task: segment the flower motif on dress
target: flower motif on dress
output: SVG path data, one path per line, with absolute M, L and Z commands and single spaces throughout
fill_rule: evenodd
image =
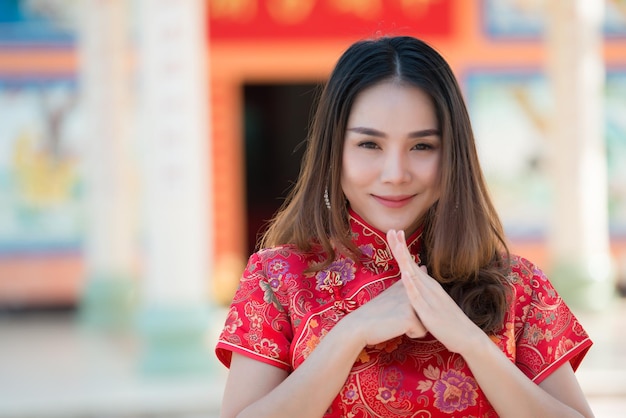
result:
M 558 358 L 562 357 L 564 355 L 572 349 L 573 349 L 575 345 L 571 339 L 565 338 L 561 340 L 556 348 L 555 353 L 555 357 Z
M 543 286 L 545 293 L 551 298 L 560 298 L 556 292 L 556 290 L 551 286 Z
M 400 369 L 396 367 L 390 367 L 383 372 L 382 378 L 384 385 L 389 388 L 396 388 L 400 387 L 403 380 L 404 376 Z
M 370 244 L 358 246 L 364 256 L 363 265 L 374 272 L 379 274 L 385 271 L 389 270 L 389 263 L 393 258 L 389 252 L 385 249 L 381 248 L 375 248 Z
M 395 393 L 396 393 L 396 389 L 390 389 L 386 387 L 380 387 L 378 390 L 378 395 L 377 393 L 376 398 L 384 404 L 387 404 L 388 402 L 392 402 L 396 400 Z
M 275 258 L 268 262 L 267 272 L 267 276 L 270 278 L 275 279 L 279 278 L 288 271 L 289 267 L 289 263 L 285 260 L 280 258 Z
M 374 254 L 375 251 L 373 245 L 371 244 L 363 244 L 365 245 L 361 245 L 358 247 L 362 254 L 367 257 L 370 258 L 372 258 Z
M 250 346 L 254 346 L 261 342 L 262 336 L 262 332 L 259 330 L 253 329 L 248 333 L 244 334 L 244 337 Z
M 424 373 L 425 377 L 426 377 L 433 380 L 439 380 L 441 375 L 441 371 L 438 367 L 434 367 L 430 364 L 425 370 L 424 368 Z
M 530 326 L 527 325 L 524 330 L 524 338 L 531 344 L 535 346 L 544 338 L 542 329 L 535 324 L 533 324 Z
M 433 390 L 435 394 L 434 406 L 446 413 L 450 414 L 456 411 L 461 411 L 471 406 L 476 405 L 477 393 L 477 385 L 474 379 L 457 370 L 451 369 L 441 374 L 441 378 L 433 384 Z
M 348 405 L 352 404 L 359 399 L 358 390 L 357 386 L 353 383 L 348 384 L 344 386 L 344 387 L 341 393 L 342 402 Z
M 224 331 L 230 334 L 234 334 L 237 328 L 243 325 L 243 323 L 235 306 L 232 306 L 229 311 L 227 318 L 225 322 L 225 326 Z
M 514 326 L 513 322 L 507 321 L 504 328 L 506 330 L 502 333 L 489 335 L 489 338 L 508 356 L 514 360 L 515 358 L 515 343 Z
M 245 317 L 249 320 L 251 329 L 255 329 L 262 330 L 263 316 L 259 313 L 262 312 L 262 307 L 250 300 L 244 307 Z
M 441 373 L 440 369 L 431 365 L 429 365 L 423 372 L 424 376 L 430 380 L 423 380 L 419 381 L 417 388 L 422 393 L 431 390 L 434 381 L 440 380 Z
M 278 278 L 274 278 L 270 280 L 268 282 L 272 290 L 275 291 L 280 287 L 281 282 Z
M 354 261 L 348 259 L 342 258 L 335 261 L 326 269 L 321 271 L 316 274 L 317 289 L 327 291 L 333 293 L 334 289 L 341 286 L 354 279 L 355 273 Z
M 303 353 L 303 355 L 307 356 L 316 348 L 320 341 L 320 338 L 316 335 L 312 335 L 308 340 L 306 343 L 306 348 Z
M 423 380 L 419 381 L 417 388 L 422 393 L 427 392 L 425 391 L 430 391 L 433 385 L 433 381 L 431 380 Z
M 277 344 L 266 338 L 262 338 L 260 342 L 254 345 L 254 348 L 260 355 L 272 358 L 279 358 L 279 349 Z
M 550 313 L 545 315 L 544 320 L 544 322 L 548 325 L 549 325 L 557 319 L 555 314 L 554 312 L 550 312 Z
M 306 345 L 302 352 L 302 356 L 306 359 L 318 345 L 328 332 L 329 331 L 325 329 L 321 329 L 321 332 L 317 331 L 318 330 L 313 330 L 313 332 L 319 332 L 319 336 L 315 333 L 311 335 L 309 339 L 306 341 Z

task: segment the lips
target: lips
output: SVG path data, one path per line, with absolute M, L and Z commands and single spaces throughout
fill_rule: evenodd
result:
M 405 206 L 409 204 L 415 195 L 406 195 L 390 196 L 386 196 L 372 195 L 376 201 L 385 206 L 391 208 L 400 208 Z

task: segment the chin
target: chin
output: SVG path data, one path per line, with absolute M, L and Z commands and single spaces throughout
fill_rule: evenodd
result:
M 385 234 L 390 230 L 400 231 L 401 230 L 405 232 L 406 233 L 409 226 L 405 224 L 387 224 L 380 230 Z

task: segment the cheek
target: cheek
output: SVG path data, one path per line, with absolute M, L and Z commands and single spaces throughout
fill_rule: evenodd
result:
M 422 169 L 420 175 L 424 182 L 428 184 L 433 188 L 439 190 L 441 181 L 441 166 L 439 158 L 435 158 L 427 164 L 422 166 Z
M 346 153 L 343 158 L 342 165 L 342 184 L 356 186 L 366 184 L 368 180 L 373 174 L 374 170 L 372 164 L 368 163 L 364 158 L 360 158 L 356 155 L 350 153 Z
M 349 168 L 345 167 L 342 171 L 341 180 L 341 187 L 343 191 L 346 196 L 350 196 L 352 191 L 360 187 L 359 180 L 359 176 L 354 171 Z

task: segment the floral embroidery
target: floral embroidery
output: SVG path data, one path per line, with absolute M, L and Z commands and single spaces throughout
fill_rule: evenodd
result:
M 417 387 L 418 390 L 423 393 L 431 390 L 433 383 L 433 381 L 429 380 L 423 380 L 421 381 L 420 381 Z
M 260 355 L 269 357 L 273 358 L 277 358 L 279 350 L 277 344 L 272 342 L 267 338 L 263 338 L 259 343 L 255 344 L 254 348 Z
M 378 394 L 376 395 L 376 399 L 380 400 L 381 402 L 385 404 L 396 400 L 395 393 L 396 393 L 396 389 L 391 389 L 384 387 L 382 387 L 378 389 Z
M 276 258 L 269 261 L 267 270 L 269 278 L 278 278 L 287 272 L 289 268 L 289 263 L 285 260 Z
M 424 376 L 430 379 L 434 380 L 438 380 L 440 377 L 440 370 L 438 367 L 434 367 L 430 364 L 424 371 Z
M 568 339 L 562 339 L 559 343 L 556 348 L 556 353 L 557 357 L 563 356 L 565 354 L 574 347 L 574 344 L 572 340 Z
M 246 304 L 244 309 L 246 317 L 250 323 L 250 328 L 255 329 L 262 329 L 263 317 L 259 312 L 259 305 L 254 303 L 255 302 L 251 302 Z
M 343 399 L 343 402 L 347 404 L 352 404 L 359 398 L 358 394 L 357 387 L 354 383 L 350 383 L 350 384 L 344 386 L 343 390 L 341 395 Z
M 326 292 L 332 296 L 333 300 L 333 306 L 339 315 L 343 315 L 354 310 L 357 306 L 356 302 L 348 298 L 344 298 L 341 292 L 342 286 L 354 279 L 356 269 L 354 266 L 354 261 L 342 257 L 332 263 L 328 268 L 317 273 L 316 276 L 317 289 Z
M 514 323 L 507 321 L 505 328 L 504 338 L 506 342 L 505 345 L 506 353 L 515 360 L 515 348 L 514 327 Z
M 260 251 L 252 255 L 244 271 L 215 352 L 223 363 L 229 364 L 231 351 L 236 351 L 290 372 L 301 364 L 346 312 L 370 301 L 398 280 L 397 271 L 390 270 L 393 266 L 383 234 L 368 228 L 362 220 L 351 217 L 354 242 L 365 257 L 359 265 L 341 256 L 322 271 L 307 273 L 308 268 L 325 260 L 322 248 L 313 247 L 310 253 L 301 253 L 290 245 Z M 424 338 L 412 339 L 402 336 L 362 350 L 344 384 L 324 416 L 362 418 L 398 416 L 441 416 L 446 415 L 487 418 L 497 415 L 473 378 L 471 371 L 460 356 L 450 352 L 428 333 Z M 539 269 L 523 258 L 513 256 L 508 281 L 514 294 L 514 301 L 506 315 L 503 328 L 490 337 L 529 379 L 539 382 L 566 358 L 575 369 L 591 344 L 584 330 Z M 418 232 L 408 239 L 410 251 L 418 262 L 421 242 Z
M 435 381 L 439 380 L 441 373 L 439 368 L 430 365 L 422 371 L 424 376 L 430 380 L 420 380 L 417 387 L 418 390 L 423 393 L 431 390 L 434 382 Z
M 556 319 L 555 313 L 551 312 L 550 313 L 544 316 L 544 320 L 547 325 L 549 325 L 555 321 Z
M 403 375 L 399 368 L 395 367 L 388 368 L 383 374 L 383 381 L 386 387 L 393 388 L 398 388 L 401 384 L 403 379 Z
M 233 334 L 237 328 L 243 325 L 242 321 L 239 317 L 238 311 L 232 307 L 231 307 L 228 314 L 224 331 L 227 333 Z
M 361 252 L 365 257 L 369 258 L 373 258 L 373 256 L 375 252 L 375 250 L 372 244 L 365 244 L 367 245 L 362 245 L 358 247 Z
M 250 346 L 254 346 L 256 347 L 260 342 L 262 338 L 262 333 L 258 330 L 252 330 L 251 332 L 244 334 L 244 338 L 246 342 L 247 341 Z
M 364 259 L 363 261 L 363 265 L 375 273 L 380 274 L 390 269 L 390 263 L 393 259 L 392 254 L 385 248 L 380 248 L 376 249 L 370 244 L 362 246 L 358 247 L 361 251 Z
M 524 336 L 528 341 L 530 344 L 536 346 L 543 338 L 543 332 L 541 328 L 539 328 L 536 324 L 532 324 L 534 325 L 527 326 L 524 331 Z
M 515 349 L 514 326 L 513 322 L 507 321 L 504 328 L 505 330 L 502 334 L 489 336 L 494 343 L 499 346 L 501 350 L 507 354 L 510 358 L 515 359 Z
M 269 281 L 269 284 L 272 290 L 273 291 L 275 292 L 279 288 L 281 283 L 279 279 L 275 278 Z
M 338 259 L 340 260 L 335 261 L 326 269 L 321 271 L 316 274 L 317 285 L 317 289 L 332 292 L 338 287 L 344 285 L 355 278 L 355 272 L 354 261 L 344 258 Z
M 434 405 L 445 413 L 452 413 L 456 411 L 461 411 L 471 406 L 476 405 L 477 391 L 478 387 L 474 379 L 454 369 L 451 369 L 441 374 L 441 380 L 436 381 L 432 388 L 435 393 L 435 400 Z
M 305 351 L 305 356 L 308 356 L 319 343 L 321 339 L 316 335 L 314 335 L 307 341 L 306 346 L 307 344 L 307 348 Z

